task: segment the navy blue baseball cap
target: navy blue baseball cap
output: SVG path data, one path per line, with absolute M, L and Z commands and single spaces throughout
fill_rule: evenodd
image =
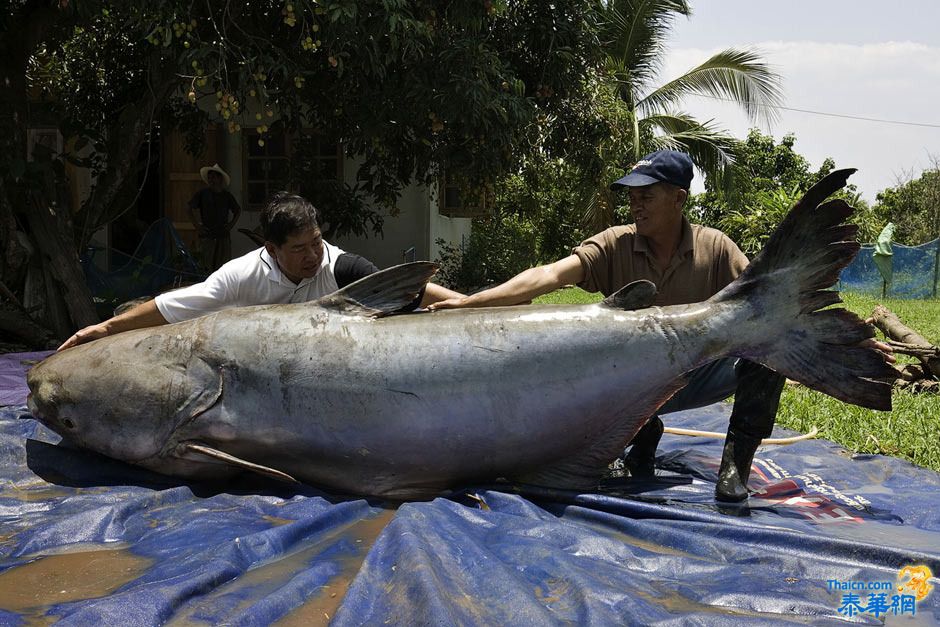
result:
M 670 183 L 688 191 L 693 177 L 693 163 L 689 156 L 685 153 L 673 150 L 660 150 L 647 155 L 635 164 L 629 173 L 611 184 L 609 189 L 616 190 L 625 187 L 640 187 L 662 182 Z

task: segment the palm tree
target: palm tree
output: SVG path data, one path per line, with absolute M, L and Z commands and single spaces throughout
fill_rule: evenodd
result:
M 664 147 L 687 151 L 699 169 L 708 177 L 715 177 L 728 188 L 732 182 L 736 140 L 711 120 L 700 122 L 678 108 L 683 98 L 699 94 L 737 103 L 754 122 L 772 124 L 781 100 L 780 77 L 767 66 L 754 50 L 726 49 L 666 84 L 656 86 L 670 28 L 678 16 L 691 17 L 691 8 L 686 0 L 612 0 L 600 5 L 601 43 L 605 51 L 608 84 L 621 109 L 622 129 L 605 145 L 600 147 L 601 157 L 608 166 L 594 183 L 585 217 L 597 230 L 609 226 L 617 203 L 607 186 L 624 165 L 635 163 L 644 154 Z

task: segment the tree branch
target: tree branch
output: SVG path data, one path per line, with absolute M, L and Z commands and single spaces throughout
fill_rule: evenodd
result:
M 151 129 L 157 112 L 161 111 L 178 84 L 175 74 L 166 67 L 167 63 L 161 59 L 159 49 L 154 49 L 149 57 L 149 87 L 137 105 L 125 107 L 121 112 L 117 122 L 110 128 L 107 140 L 107 166 L 99 176 L 98 181 L 89 197 L 75 217 L 75 225 L 84 225 L 80 233 L 80 248 L 84 248 L 94 231 L 116 218 L 125 207 L 114 207 L 116 199 L 121 197 L 120 192 L 128 185 L 136 185 L 136 181 L 130 180 L 129 173 L 136 167 L 140 148 Z
M 882 305 L 878 305 L 874 310 L 872 316 L 873 323 L 890 339 L 888 343 L 898 353 L 914 356 L 922 361 L 926 371 L 940 379 L 940 350 L 917 332 L 901 322 L 898 316 Z

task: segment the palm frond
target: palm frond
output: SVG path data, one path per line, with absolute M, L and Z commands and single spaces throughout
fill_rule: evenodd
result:
M 617 206 L 613 191 L 609 191 L 608 185 L 597 185 L 590 196 L 583 214 L 583 224 L 586 230 L 595 233 L 599 232 L 614 224 L 615 220 L 614 213 Z
M 601 44 L 605 50 L 609 61 L 609 69 L 619 81 L 627 83 L 635 93 L 655 78 L 664 57 L 665 44 L 676 16 L 691 16 L 690 4 L 685 0 L 614 0 L 605 4 L 600 12 Z M 631 104 L 633 100 L 625 100 Z
M 684 112 L 671 112 L 650 116 L 643 119 L 642 123 L 659 131 L 653 134 L 654 149 L 670 148 L 687 152 L 699 170 L 728 194 L 733 195 L 735 183 L 742 175 L 735 166 L 736 156 L 739 150 L 740 142 L 711 121 L 701 122 Z
M 703 95 L 730 101 L 740 106 L 752 121 L 770 124 L 778 119 L 778 108 L 782 102 L 781 77 L 760 59 L 760 55 L 754 50 L 727 49 L 714 55 L 702 64 L 648 94 L 637 103 L 638 108 L 644 115 L 651 115 L 678 103 L 682 98 L 692 95 Z

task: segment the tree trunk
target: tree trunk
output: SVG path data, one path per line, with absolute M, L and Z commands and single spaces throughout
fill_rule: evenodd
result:
M 59 343 L 48 330 L 37 324 L 24 312 L 18 309 L 0 305 L 0 334 L 5 334 L 21 340 L 31 348 L 44 350 L 56 347 Z
M 74 324 L 82 326 L 96 322 L 97 318 L 78 261 L 71 235 L 68 207 L 58 206 L 40 199 L 42 189 L 55 189 L 45 185 L 38 185 L 27 174 L 27 129 L 29 125 L 29 98 L 27 80 L 27 64 L 31 55 L 45 39 L 51 28 L 67 14 L 46 0 L 26 0 L 7 16 L 0 38 L 0 164 L 0 240 L 3 244 L 3 253 L 0 262 L 0 278 L 16 277 L 16 284 L 10 287 L 18 289 L 30 255 L 17 236 L 17 230 L 27 231 L 34 248 L 35 262 L 41 263 L 47 276 L 55 277 L 55 286 L 47 280 L 46 291 L 54 290 L 64 295 L 69 305 L 69 314 Z M 35 345 L 47 345 L 52 334 L 47 330 L 37 331 L 42 328 L 23 309 L 12 309 L 4 315 L 4 328 Z M 65 333 L 70 325 L 56 324 L 58 334 Z
M 75 214 L 75 223 L 91 225 L 88 230 L 79 234 L 77 242 L 79 247 L 85 247 L 94 231 L 118 218 L 128 207 L 126 202 L 121 202 L 125 197 L 125 192 L 131 191 L 130 197 L 136 197 L 137 180 L 129 176 L 137 171 L 139 151 L 169 99 L 180 84 L 171 66 L 161 59 L 159 50 L 154 50 L 149 60 L 149 90 L 142 95 L 140 101 L 123 109 L 109 128 L 106 145 L 107 164 L 103 172 L 98 176 L 94 191 L 85 205 Z
M 882 305 L 878 305 L 874 310 L 872 316 L 875 325 L 884 332 L 886 336 L 899 343 L 913 346 L 922 347 L 926 349 L 933 348 L 935 352 L 938 348 L 934 346 L 928 340 L 912 329 L 903 324 L 895 314 Z M 936 377 L 940 377 L 940 357 L 925 355 L 917 355 L 924 364 L 926 370 L 930 372 Z
M 25 171 L 26 155 L 26 132 L 28 117 L 28 100 L 26 79 L 27 63 L 29 56 L 44 32 L 57 18 L 57 13 L 49 8 L 49 3 L 36 0 L 29 0 L 6 18 L 6 28 L 0 32 L 0 162 L 3 166 L 0 170 L 0 242 L 4 243 L 0 257 L 0 278 L 12 287 L 16 285 L 28 259 L 28 253 L 18 241 L 16 211 L 22 208 L 25 201 L 19 181 Z
M 44 267 L 48 269 L 55 284 L 64 299 L 72 322 L 80 328 L 100 321 L 94 309 L 92 296 L 86 282 L 72 236 L 71 222 L 67 214 L 49 204 L 42 206 L 37 202 L 28 215 L 32 241 L 41 257 Z M 47 294 L 49 293 L 48 276 L 47 274 Z
M 137 165 L 137 154 L 150 129 L 156 113 L 162 110 L 177 84 L 174 68 L 160 60 L 160 50 L 154 49 L 150 61 L 149 85 L 140 94 L 138 103 L 127 107 L 119 113 L 106 136 L 106 168 L 97 178 L 94 192 L 82 210 L 73 212 L 67 193 L 63 194 L 53 173 L 50 169 L 43 184 L 28 184 L 22 173 L 26 160 L 26 132 L 29 122 L 26 64 L 30 56 L 45 39 L 50 27 L 68 15 L 46 0 L 26 0 L 7 20 L 0 37 L 0 162 L 7 165 L 0 170 L 0 278 L 17 276 L 16 291 L 20 289 L 29 255 L 16 239 L 16 224 L 26 231 L 34 249 L 34 262 L 42 266 L 34 270 L 34 280 L 42 278 L 45 290 L 32 286 L 31 298 L 43 295 L 42 322 L 60 336 L 67 336 L 72 329 L 96 323 L 98 319 L 79 259 L 79 253 L 94 231 L 126 208 L 127 204 L 114 202 L 126 185 L 137 182 L 128 180 L 128 175 Z M 73 225 L 90 225 L 87 231 L 77 232 Z
M 17 224 L 8 195 L 5 190 L 0 190 L 0 240 L 3 244 L 3 252 L 0 256 L 0 279 L 10 285 L 15 285 L 19 283 L 19 279 L 28 260 L 28 252 L 20 243 L 17 234 Z

